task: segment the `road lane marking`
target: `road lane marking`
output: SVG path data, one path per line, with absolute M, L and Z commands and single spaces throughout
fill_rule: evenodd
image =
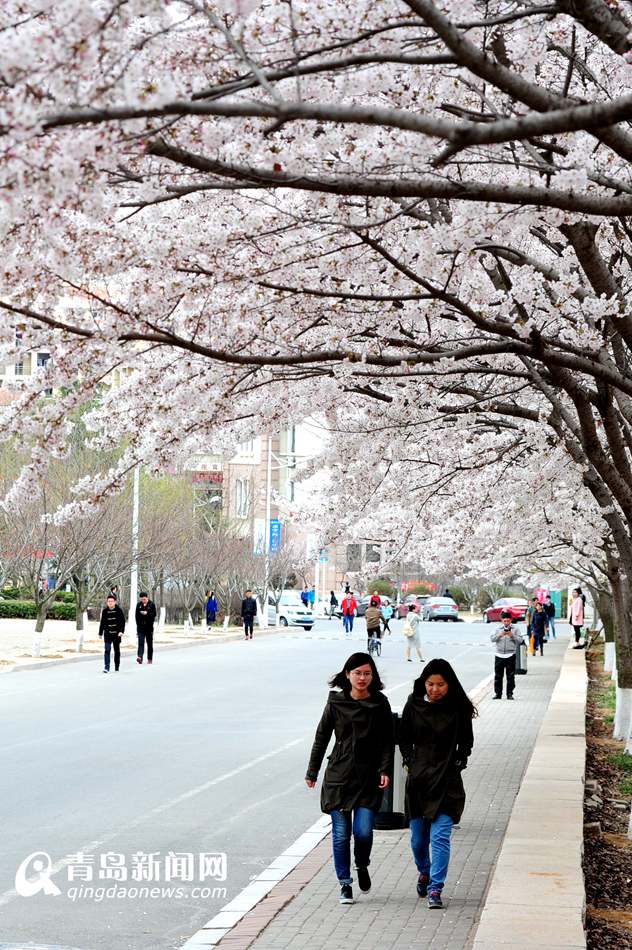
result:
M 271 758 L 305 742 L 305 736 L 291 741 L 269 752 L 257 757 L 230 771 L 222 774 L 175 797 L 140 816 L 108 835 L 84 845 L 77 849 L 74 853 L 90 853 L 94 851 L 132 829 L 176 806 L 254 767 Z M 54 876 L 71 863 L 71 856 L 67 856 L 52 865 L 50 877 Z M 4 906 L 19 896 L 13 887 L 0 895 L 0 906 Z

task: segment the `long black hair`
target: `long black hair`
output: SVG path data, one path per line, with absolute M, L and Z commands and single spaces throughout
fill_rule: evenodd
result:
M 367 689 L 372 697 L 376 696 L 384 687 L 373 658 L 368 653 L 358 652 L 351 655 L 345 663 L 341 671 L 334 675 L 329 682 L 330 688 L 341 688 L 346 695 L 350 694 L 352 686 L 346 674 L 359 667 L 368 664 L 371 668 L 373 676 L 370 684 Z
M 455 706 L 468 718 L 475 719 L 478 715 L 477 707 L 473 704 L 460 682 L 451 664 L 443 658 L 434 658 L 427 663 L 418 679 L 414 682 L 413 695 L 422 697 L 426 695 L 426 682 L 432 675 L 440 675 L 448 684 L 448 691 L 445 701 Z

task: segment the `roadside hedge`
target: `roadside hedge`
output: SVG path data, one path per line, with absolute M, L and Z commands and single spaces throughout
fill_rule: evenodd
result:
M 47 614 L 47 618 L 58 620 L 75 620 L 76 616 L 76 609 L 74 601 L 73 603 L 55 603 L 49 610 Z
M 7 587 L 0 590 L 0 596 L 6 600 L 19 600 L 23 598 L 27 591 L 17 587 Z
M 34 601 L 12 600 L 0 601 L 0 618 L 9 619 L 36 619 L 36 607 Z M 66 603 L 54 603 L 48 610 L 47 615 L 48 619 L 63 620 L 75 620 L 75 605 Z

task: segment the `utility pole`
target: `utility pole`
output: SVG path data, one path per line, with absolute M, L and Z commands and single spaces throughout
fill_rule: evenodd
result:
M 318 608 L 319 598 L 320 576 L 320 549 L 317 545 L 315 568 L 315 574 L 314 597 L 314 616 L 316 617 Z
M 267 465 L 266 488 L 265 530 L 264 539 L 264 552 L 265 556 L 264 571 L 264 586 L 261 609 L 261 627 L 268 628 L 268 594 L 270 571 L 270 533 L 271 511 L 272 477 L 272 437 L 268 434 L 267 443 Z
M 132 559 L 130 577 L 130 597 L 129 622 L 133 619 L 138 597 L 138 567 L 139 545 L 139 511 L 140 489 L 140 463 L 134 467 L 133 486 L 132 534 Z

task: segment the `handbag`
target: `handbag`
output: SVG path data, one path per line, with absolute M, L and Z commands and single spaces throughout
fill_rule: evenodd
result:
M 403 627 L 403 632 L 405 637 L 409 638 L 414 636 L 415 632 L 412 623 L 407 619 Z

